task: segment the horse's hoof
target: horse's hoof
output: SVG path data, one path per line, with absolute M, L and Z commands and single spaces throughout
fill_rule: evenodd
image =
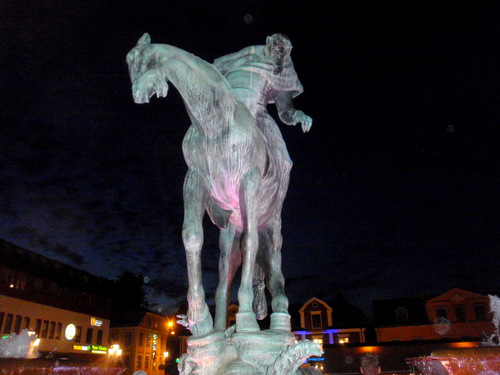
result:
M 236 331 L 239 332 L 253 332 L 260 331 L 260 328 L 255 318 L 255 314 L 252 312 L 241 312 L 236 314 Z
M 290 324 L 291 319 L 290 315 L 287 313 L 279 312 L 275 312 L 271 314 L 270 319 L 271 317 L 270 329 L 274 330 L 287 331 L 291 331 L 291 322 Z

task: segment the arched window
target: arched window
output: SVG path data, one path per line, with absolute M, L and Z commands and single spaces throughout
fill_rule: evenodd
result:
M 408 315 L 408 311 L 407 309 L 403 307 L 400 307 L 396 309 L 396 319 L 398 323 L 408 323 L 409 319 Z

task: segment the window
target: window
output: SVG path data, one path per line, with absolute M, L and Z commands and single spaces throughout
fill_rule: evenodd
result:
M 147 337 L 146 346 L 148 349 L 151 345 L 151 334 L 148 334 Z
M 30 327 L 30 317 L 24 317 L 22 328 L 23 329 L 29 329 Z M 0 324 L 1 326 L 1 321 Z
M 75 338 L 75 342 L 81 342 L 82 327 L 81 326 L 77 326 L 76 329 Z
M 13 320 L 13 314 L 7 314 L 7 315 L 3 331 L 5 333 L 11 333 L 12 324 Z
M 349 334 L 338 334 L 338 338 L 339 344 L 345 344 L 349 343 Z
M 48 338 L 50 339 L 54 339 L 55 333 L 55 327 L 56 323 L 52 321 L 50 322 Z
M 312 311 L 311 314 L 311 320 L 312 328 L 315 329 L 321 329 L 322 327 L 322 319 L 321 312 L 319 311 Z
M 43 338 L 47 338 L 48 331 L 49 321 L 45 320 L 44 319 L 42 327 L 41 336 Z
M 455 309 L 455 315 L 458 322 L 466 322 L 467 320 L 466 315 L 466 311 L 464 306 L 462 305 L 456 305 L 454 311 Z
M 91 344 L 92 343 L 93 329 L 91 328 L 87 328 L 86 341 L 84 341 L 88 344 Z
M 137 367 L 139 370 L 142 366 L 142 356 L 140 355 L 138 355 L 137 360 Z
M 436 307 L 436 314 L 438 319 L 441 318 L 446 318 L 447 320 L 447 314 L 446 307 Z
M 474 308 L 474 312 L 476 321 L 484 321 L 486 320 L 486 316 L 485 307 L 484 305 L 475 305 Z
M 1 330 L 3 323 L 5 313 L 1 312 L 0 313 L 0 330 Z
M 139 333 L 139 337 L 138 341 L 139 339 L 138 345 L 142 347 L 143 346 L 144 338 L 144 333 L 142 332 Z
M 98 345 L 102 345 L 103 335 L 103 330 L 98 330 L 97 333 L 97 340 L 96 344 Z
M 43 279 L 39 277 L 35 277 L 35 279 L 34 286 L 35 290 L 43 290 L 43 283 L 44 285 Z
M 55 334 L 55 338 L 56 340 L 60 340 L 61 339 L 62 327 L 62 323 L 58 322 L 57 325 L 56 331 Z
M 400 307 L 396 309 L 396 319 L 398 323 L 408 323 L 409 319 L 408 315 L 408 311 L 407 309 L 403 307 Z
M 149 367 L 149 356 L 146 355 L 145 358 L 145 369 L 147 370 Z
M 17 314 L 15 318 L 14 331 L 17 335 L 18 334 L 20 333 L 22 318 L 22 316 L 18 315 Z
M 125 344 L 126 346 L 130 346 L 132 341 L 132 333 L 130 332 L 126 332 L 124 333 L 125 339 Z
M 36 336 L 40 336 L 41 334 L 41 330 L 42 320 L 40 319 L 36 319 L 35 332 L 38 335 Z

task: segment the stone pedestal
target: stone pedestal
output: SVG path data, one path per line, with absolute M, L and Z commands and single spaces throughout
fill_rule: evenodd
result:
M 308 340 L 302 340 L 297 343 L 294 335 L 289 331 L 271 329 L 263 331 L 250 332 L 214 331 L 202 336 L 193 336 L 188 339 L 188 353 L 183 355 L 179 364 L 180 374 L 185 375 L 197 374 L 208 375 L 234 375 L 238 374 L 259 375 L 288 375 L 297 374 L 299 366 L 310 356 L 322 356 L 322 351 L 319 345 Z M 281 325 L 286 325 L 286 317 L 279 316 L 277 320 Z

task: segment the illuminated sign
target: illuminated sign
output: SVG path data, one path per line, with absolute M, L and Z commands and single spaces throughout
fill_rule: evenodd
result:
M 323 361 L 326 359 L 323 357 L 312 357 L 307 360 L 311 362 Z
M 65 330 L 65 338 L 68 340 L 72 340 L 75 336 L 76 332 L 76 328 L 74 324 L 68 324 Z
M 91 321 L 91 325 L 94 326 L 100 327 L 103 323 L 102 320 L 100 320 L 96 318 L 92 317 L 90 321 Z
M 107 347 L 98 345 L 73 345 L 73 350 L 83 351 L 88 352 L 99 354 L 106 354 L 108 349 Z
M 73 350 L 85 351 L 89 351 L 90 349 L 90 345 L 73 345 Z

